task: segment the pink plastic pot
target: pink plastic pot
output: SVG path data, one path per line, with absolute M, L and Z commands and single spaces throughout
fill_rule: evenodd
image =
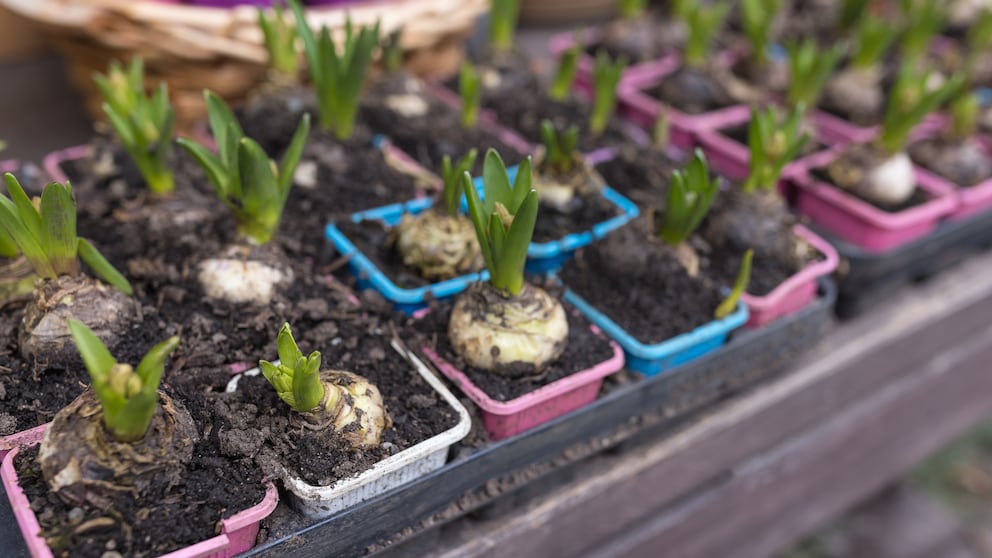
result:
M 972 186 L 960 186 L 941 176 L 921 168 L 921 173 L 929 175 L 933 180 L 942 182 L 955 191 L 959 202 L 958 208 L 948 218 L 956 220 L 964 219 L 992 209 L 992 177 Z M 930 115 L 929 119 L 915 129 L 912 135 L 911 141 L 918 141 L 935 137 L 941 133 L 951 124 L 946 115 Z M 992 157 L 992 137 L 982 134 L 974 138 L 987 156 Z
M 10 451 L 20 446 L 31 445 L 40 441 L 48 425 L 44 424 L 0 438 L 0 460 Z
M 259 529 L 259 522 L 273 512 L 278 502 L 278 491 L 272 483 L 267 481 L 265 495 L 260 503 L 221 521 L 221 534 L 199 543 L 169 553 L 159 558 L 229 558 L 253 548 Z M 53 554 L 45 541 L 40 535 L 40 525 L 28 499 L 19 485 L 14 464 L 19 449 L 15 448 L 5 456 L 0 467 L 0 478 L 25 541 L 33 558 L 51 558 Z M 40 443 L 40 438 L 24 446 L 32 446 Z M 44 431 L 49 425 L 45 424 L 40 427 Z
M 918 186 L 930 199 L 922 204 L 897 213 L 886 212 L 836 187 L 816 179 L 808 172 L 792 181 L 797 186 L 795 192 L 795 204 L 798 212 L 812 219 L 815 223 L 836 236 L 868 251 L 878 253 L 887 251 L 922 237 L 933 231 L 941 220 L 954 212 L 958 206 L 958 200 L 952 187 L 931 174 L 915 167 Z M 827 151 L 810 158 L 809 169 L 825 166 L 838 156 L 837 152 Z
M 620 370 L 624 364 L 623 350 L 611 340 L 612 357 L 590 368 L 565 377 L 515 399 L 505 402 L 494 400 L 472 382 L 468 376 L 427 347 L 422 348 L 423 352 L 439 370 L 479 407 L 486 430 L 492 440 L 500 440 L 530 429 L 589 404 L 594 401 L 605 377 Z M 599 335 L 599 330 L 593 326 L 594 331 Z
M 696 115 L 686 113 L 675 108 L 666 105 L 649 95 L 647 91 L 659 85 L 668 76 L 680 68 L 681 60 L 677 55 L 645 65 L 638 73 L 623 77 L 618 87 L 618 107 L 621 114 L 642 127 L 649 129 L 653 127 L 664 107 L 669 123 L 671 143 L 681 146 L 694 144 L 697 134 L 703 131 L 714 129 L 725 121 L 724 109 Z M 730 51 L 723 51 L 717 55 L 720 65 L 733 65 L 737 55 Z
M 557 60 L 565 52 L 575 46 L 576 36 L 581 36 L 583 42 L 586 47 L 593 47 L 600 43 L 602 35 L 601 27 L 588 27 L 578 31 L 560 33 L 552 36 L 548 46 L 553 58 Z M 650 72 L 652 67 L 658 63 L 678 64 L 678 57 L 673 54 L 663 54 L 656 60 L 639 62 L 628 65 L 622 74 L 622 79 L 637 78 L 646 72 Z M 576 75 L 576 81 L 582 88 L 588 88 L 593 82 L 592 76 L 595 63 L 595 59 L 585 51 L 579 57 Z
M 20 167 L 19 161 L 15 160 L 5 160 L 0 162 L 0 173 L 12 172 L 12 173 Z
M 749 147 L 723 133 L 727 129 L 750 124 L 752 108 L 743 104 L 707 113 L 704 123 L 712 128 L 705 128 L 698 132 L 696 140 L 699 146 L 703 148 L 712 167 L 731 180 L 743 180 L 747 178 L 750 155 Z M 815 110 L 811 115 L 812 124 L 815 129 L 815 136 L 811 141 L 824 145 L 824 149 L 802 157 L 787 165 L 783 171 L 783 177 L 797 176 L 805 171 L 809 160 L 818 153 L 831 149 L 840 149 L 850 144 L 869 140 L 874 134 L 873 130 L 856 127 L 829 114 Z
M 55 151 L 45 156 L 42 163 L 44 170 L 52 180 L 63 184 L 68 181 L 68 177 L 63 169 L 63 164 L 71 161 L 83 159 L 91 156 L 92 149 L 88 144 L 83 144 Z
M 816 296 L 818 278 L 834 273 L 839 263 L 838 252 L 827 242 L 805 227 L 797 224 L 793 229 L 794 234 L 807 242 L 823 256 L 822 260 L 812 261 L 801 270 L 784 281 L 769 293 L 763 296 L 756 296 L 745 292 L 742 296 L 742 300 L 749 308 L 749 318 L 745 328 L 757 328 L 794 313 L 812 303 Z

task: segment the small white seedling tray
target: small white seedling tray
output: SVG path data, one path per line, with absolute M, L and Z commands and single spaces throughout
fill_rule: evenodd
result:
M 448 448 L 466 436 L 471 428 L 471 420 L 466 409 L 424 363 L 411 352 L 394 340 L 390 345 L 413 366 L 416 371 L 458 414 L 458 422 L 452 428 L 378 462 L 357 476 L 339 480 L 330 486 L 316 486 L 308 484 L 294 475 L 285 474 L 282 480 L 290 496 L 290 505 L 310 518 L 325 518 L 403 484 L 443 467 L 447 460 Z M 234 377 L 227 385 L 226 392 L 234 392 L 242 375 L 252 376 L 260 374 L 259 368 L 254 368 Z

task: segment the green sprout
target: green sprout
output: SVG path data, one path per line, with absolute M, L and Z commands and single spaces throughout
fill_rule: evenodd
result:
M 857 29 L 851 55 L 851 67 L 861 70 L 868 70 L 875 67 L 885 54 L 900 32 L 899 27 L 880 18 L 868 16 L 862 19 Z
M 951 133 L 954 138 L 965 139 L 973 136 L 977 130 L 978 122 L 978 115 L 981 109 L 981 101 L 977 93 L 967 89 L 963 89 L 960 93 L 952 99 L 949 105 L 949 112 L 951 116 Z
M 619 0 L 618 6 L 618 10 L 621 17 L 627 19 L 636 19 L 642 17 L 646 11 L 648 0 Z
M 871 0 L 843 0 L 841 3 L 841 10 L 838 22 L 842 30 L 850 30 L 860 21 L 866 18 L 866 12 Z
M 401 40 L 402 33 L 402 29 L 397 29 L 387 35 L 382 46 L 382 52 L 383 66 L 386 72 L 391 73 L 399 72 L 403 68 L 404 52 Z
M 121 442 L 134 442 L 142 439 L 147 431 L 156 411 L 159 399 L 158 389 L 164 372 L 165 360 L 180 342 L 179 337 L 174 336 L 158 344 L 146 353 L 136 368 L 128 364 L 118 363 L 104 344 L 85 324 L 75 319 L 69 319 L 68 324 L 73 339 L 91 379 L 92 388 L 102 408 L 103 425 L 114 439 Z
M 731 6 L 730 2 L 720 2 L 710 5 L 691 3 L 685 10 L 685 21 L 688 28 L 688 35 L 684 49 L 683 62 L 687 67 L 698 68 L 704 66 L 712 44 L 718 31 L 722 27 Z
M 790 80 L 786 94 L 789 105 L 811 107 L 816 105 L 823 89 L 831 74 L 843 55 L 842 46 L 836 45 L 824 52 L 820 51 L 817 42 L 813 39 L 807 39 L 800 42 L 791 42 L 786 45 L 789 56 Z
M 960 74 L 953 76 L 938 87 L 932 87 L 934 73 L 930 71 L 924 72 L 918 69 L 912 60 L 907 60 L 901 67 L 896 81 L 890 93 L 882 124 L 882 129 L 878 139 L 879 145 L 889 153 L 894 154 L 903 151 L 914 127 L 922 121 L 924 117 L 940 106 L 952 94 L 960 89 L 964 81 L 964 76 Z
M 675 171 L 672 175 L 664 213 L 664 218 L 659 233 L 661 239 L 670 245 L 677 246 L 685 242 L 699 226 L 707 214 L 720 187 L 720 179 L 710 176 L 708 164 L 702 151 L 697 149 L 692 159 L 684 170 Z
M 510 51 L 513 47 L 516 26 L 519 10 L 520 0 L 491 0 L 490 13 L 490 40 L 491 46 L 495 51 L 504 52 Z
M 616 106 L 617 88 L 623 72 L 627 65 L 626 57 L 621 56 L 616 62 L 612 62 L 604 50 L 597 53 L 593 71 L 594 93 L 593 105 L 589 123 L 590 131 L 595 135 L 600 135 L 606 128 Z
M 579 129 L 574 125 L 563 131 L 559 132 L 551 121 L 545 119 L 541 123 L 540 131 L 543 145 L 545 149 L 545 161 L 555 173 L 564 174 L 572 170 L 575 163 L 579 136 Z
M 262 373 L 266 379 L 276 390 L 278 396 L 294 410 L 305 413 L 314 410 L 320 404 L 324 396 L 324 386 L 320 378 L 321 355 L 317 350 L 305 357 L 298 347 L 288 323 L 284 323 L 279 332 L 277 343 L 278 347 L 279 363 L 275 364 L 263 360 L 259 362 Z
M 714 313 L 715 319 L 722 319 L 732 314 L 735 310 L 741 297 L 745 291 L 750 280 L 753 254 L 753 250 L 748 249 L 743 256 L 740 268 L 734 284 L 730 293 L 718 306 Z
M 269 56 L 269 62 L 272 68 L 280 74 L 289 78 L 295 78 L 299 73 L 299 65 L 298 48 L 299 36 L 296 26 L 292 23 L 287 21 L 283 8 L 277 3 L 272 3 L 271 14 L 260 8 L 258 9 L 257 20 L 263 34 L 264 44 Z
M 944 0 L 902 0 L 903 15 L 908 19 L 900 44 L 900 50 L 905 60 L 922 61 L 926 55 L 932 39 L 943 28 L 947 13 L 944 6 Z
M 443 185 L 442 195 L 446 214 L 453 217 L 458 214 L 462 189 L 462 175 L 473 168 L 477 157 L 477 149 L 472 149 L 454 164 L 448 154 L 443 157 L 441 174 Z
M 559 101 L 563 101 L 568 97 L 577 72 L 578 62 L 584 50 L 584 46 L 579 33 L 576 33 L 576 39 L 572 47 L 561 54 L 555 73 L 553 81 L 548 93 L 550 98 Z
M 668 146 L 670 141 L 671 129 L 670 117 L 667 107 L 661 106 L 656 120 L 652 128 L 651 133 L 652 145 L 663 148 Z
M 809 138 L 808 134 L 800 132 L 806 107 L 801 104 L 793 108 L 782 122 L 778 121 L 776 108 L 772 107 L 764 109 L 753 109 L 749 127 L 748 140 L 750 153 L 749 172 L 743 188 L 745 192 L 755 192 L 761 190 L 769 190 L 775 187 L 784 167 L 798 155 Z
M 88 240 L 77 237 L 76 224 L 76 205 L 69 184 L 50 183 L 45 187 L 37 204 L 28 197 L 15 177 L 7 172 L 4 177 L 9 197 L 0 195 L 0 226 L 28 261 L 37 276 L 47 279 L 55 279 L 62 275 L 75 275 L 79 273 L 79 259 L 85 262 L 99 278 L 128 295 L 134 294 L 132 288 L 126 278 L 112 266 Z
M 464 128 L 471 128 L 476 126 L 478 122 L 482 91 L 481 82 L 481 76 L 477 70 L 469 63 L 467 62 L 462 65 L 459 77 L 459 87 L 462 105 L 461 108 L 461 122 Z
M 531 158 L 527 157 L 520 165 L 512 189 L 504 162 L 493 148 L 488 150 L 483 166 L 484 201 L 480 200 L 469 173 L 463 173 L 463 182 L 469 210 L 486 266 L 490 274 L 490 283 L 495 288 L 513 295 L 520 294 L 524 284 L 524 265 L 536 222 L 539 202 L 537 192 L 531 186 Z
M 772 38 L 772 28 L 776 15 L 781 8 L 782 0 L 741 0 L 740 9 L 741 23 L 751 47 L 751 56 L 758 67 L 766 67 L 769 61 L 769 43 Z
M 219 198 L 233 213 L 238 225 L 238 232 L 257 244 L 267 244 L 278 228 L 285 203 L 292 184 L 294 170 L 301 157 L 310 127 L 309 113 L 304 115 L 278 167 L 255 141 L 245 136 L 233 113 L 221 99 L 208 90 L 205 94 L 210 126 L 218 151 L 217 156 L 207 148 L 187 138 L 181 138 L 179 142 L 201 166 Z
M 303 42 L 311 77 L 317 97 L 320 123 L 323 130 L 333 130 L 339 141 L 351 138 L 358 112 L 360 96 L 364 80 L 373 58 L 373 52 L 379 41 L 379 22 L 371 28 L 363 27 L 356 33 L 349 16 L 345 23 L 344 43 L 340 55 L 326 26 L 322 27 L 318 39 L 310 27 L 298 0 L 288 0 L 296 17 L 298 30 Z
M 990 46 L 992 46 L 992 9 L 984 9 L 978 19 L 968 30 L 965 41 L 966 49 L 964 71 L 970 75 L 974 72 L 979 59 L 986 54 Z
M 162 82 L 151 97 L 144 94 L 144 67 L 141 58 L 134 57 L 126 73 L 117 62 L 112 62 L 107 75 L 94 74 L 94 79 L 103 99 L 102 108 L 122 145 L 135 163 L 152 192 L 159 195 L 165 195 L 174 191 L 174 178 L 169 163 L 172 152 L 172 140 L 175 124 L 175 112 L 169 101 L 167 85 Z

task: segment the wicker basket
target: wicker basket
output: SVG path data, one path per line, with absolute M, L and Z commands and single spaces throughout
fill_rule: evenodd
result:
M 232 102 L 238 102 L 265 79 L 267 55 L 262 45 L 262 34 L 257 25 L 255 8 L 243 6 L 232 9 L 218 9 L 140 0 L 0 0 L 0 4 L 39 24 L 66 59 L 71 83 L 85 93 L 89 112 L 100 119 L 98 94 L 92 80 L 93 72 L 104 72 L 112 59 L 125 60 L 135 54 L 144 58 L 149 85 L 164 79 L 169 84 L 180 128 L 187 128 L 205 115 L 201 92 L 207 87 Z M 340 7 L 314 8 L 307 13 L 314 29 L 324 25 L 340 35 L 347 13 L 356 25 L 370 25 L 379 19 L 383 34 L 402 29 L 401 41 L 409 68 L 419 75 L 447 75 L 456 71 L 462 59 L 464 38 L 471 32 L 475 19 L 488 8 L 488 0 L 383 0 Z

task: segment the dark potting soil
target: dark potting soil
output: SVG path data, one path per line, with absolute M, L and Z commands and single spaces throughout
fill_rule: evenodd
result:
M 167 486 L 163 476 L 136 496 L 123 490 L 106 510 L 90 505 L 79 507 L 65 503 L 48 489 L 36 460 L 37 446 L 26 450 L 15 459 L 20 484 L 29 500 L 55 556 L 104 556 L 108 550 L 135 557 L 156 556 L 206 540 L 217 535 L 220 520 L 255 506 L 263 499 L 265 492 L 261 470 L 248 458 L 229 458 L 220 454 L 218 428 L 209 420 L 205 399 L 191 391 L 192 398 L 184 400 L 200 430 L 201 439 L 194 448 L 193 455 L 179 486 Z
M 527 155 L 506 143 L 483 123 L 467 128 L 462 125 L 460 112 L 430 94 L 417 82 L 402 82 L 391 80 L 380 83 L 375 90 L 376 95 L 367 99 L 363 106 L 364 115 L 371 128 L 386 134 L 394 145 L 409 155 L 423 166 L 437 174 L 441 174 L 443 158 L 447 155 L 455 162 L 474 148 L 478 154 L 472 170 L 474 176 L 481 175 L 485 152 L 492 147 L 497 151 L 508 166 L 518 164 Z M 401 95 L 414 95 L 422 100 L 426 109 L 425 114 L 414 116 L 400 114 L 387 104 L 387 98 Z
M 625 57 L 630 64 L 658 59 L 661 55 L 681 42 L 677 34 L 671 32 L 671 26 L 664 25 L 657 14 L 647 13 L 635 19 L 616 19 L 603 26 L 603 34 L 599 42 L 585 46 L 585 53 L 596 59 L 599 52 L 605 52 L 613 62 Z
M 743 123 L 731 127 L 719 129 L 719 132 L 726 137 L 747 148 L 748 146 L 749 123 Z M 807 141 L 800 152 L 800 156 L 803 156 L 822 151 L 828 148 L 826 145 L 814 138 Z
M 381 221 L 367 220 L 360 223 L 355 223 L 349 220 L 343 220 L 335 224 L 363 254 L 398 287 L 408 289 L 418 288 L 432 283 L 423 278 L 414 270 L 403 264 L 402 257 L 387 240 L 390 230 Z
M 839 187 L 833 183 L 823 167 L 811 168 L 809 172 L 817 179 L 831 187 L 839 189 L 877 208 L 890 213 L 896 213 L 910 209 L 924 204 L 931 200 L 930 196 L 917 185 L 911 197 L 905 201 L 898 204 L 887 204 L 868 199 L 857 192 Z
M 944 138 L 934 138 L 919 141 L 909 146 L 908 152 L 915 163 L 959 186 L 966 187 L 973 186 L 992 177 L 992 161 L 983 145 L 973 138 L 962 140 L 951 140 Z
M 683 112 L 690 114 L 700 114 L 729 106 L 734 104 L 734 100 L 718 79 L 714 77 L 710 71 L 681 67 L 673 73 L 665 77 L 658 86 L 651 88 L 647 91 L 648 95 Z
M 275 474 L 280 468 L 280 463 L 309 483 L 326 486 L 361 473 L 379 461 L 449 429 L 457 423 L 458 416 L 405 359 L 389 345 L 394 336 L 392 326 L 385 316 L 368 313 L 337 321 L 334 331 L 310 331 L 293 328 L 301 335 L 297 339 L 305 353 L 320 349 L 323 359 L 322 369 L 346 370 L 362 375 L 379 388 L 393 425 L 383 433 L 381 445 L 365 451 L 355 450 L 337 436 L 321 437 L 292 420 L 294 412 L 277 395 L 261 375 L 241 377 L 236 393 L 215 395 L 215 411 L 224 422 L 219 433 L 222 451 L 229 456 L 253 456 L 268 473 Z M 270 358 L 277 356 L 274 347 Z
M 491 398 L 498 401 L 510 401 L 570 375 L 590 368 L 612 357 L 612 350 L 607 339 L 592 332 L 589 322 L 572 307 L 564 303 L 569 325 L 568 344 L 562 356 L 538 375 L 513 379 L 469 366 L 451 347 L 447 333 L 451 311 L 454 305 L 453 299 L 436 302 L 430 313 L 418 320 L 412 320 L 409 324 L 410 330 L 423 339 L 423 343 L 433 348 L 437 354 L 469 377 L 471 381 Z
M 612 233 L 603 240 L 579 250 L 574 259 L 566 263 L 560 274 L 563 283 L 639 341 L 645 344 L 659 343 L 713 321 L 713 313 L 723 298 L 719 291 L 719 286 L 704 279 L 690 277 L 683 268 L 668 252 L 660 242 L 650 237 L 642 218 Z
M 624 122 L 612 117 L 603 133 L 597 136 L 589 128 L 589 116 L 591 112 L 591 105 L 586 101 L 574 95 L 560 101 L 548 97 L 544 85 L 533 81 L 526 90 L 516 91 L 511 94 L 487 94 L 483 96 L 482 105 L 495 113 L 500 123 L 517 132 L 530 142 L 537 144 L 541 143 L 540 125 L 543 120 L 550 120 L 558 130 L 564 130 L 573 125 L 579 126 L 579 151 L 587 152 L 604 147 L 624 145 L 631 141 Z
M 800 270 L 796 265 L 796 259 L 779 254 L 770 254 L 762 251 L 753 254 L 752 265 L 752 271 L 746 292 L 758 296 L 765 296 L 771 292 L 789 278 Z M 705 256 L 701 266 L 706 274 L 716 283 L 729 288 L 735 283 L 743 257 L 743 252 L 728 250 L 715 250 Z M 790 230 L 782 234 L 793 234 Z
M 596 166 L 596 170 L 601 174 L 608 185 L 633 201 L 643 209 L 649 208 L 662 209 L 665 205 L 672 172 L 683 167 L 683 163 L 671 158 L 669 154 L 654 146 L 628 145 L 618 149 L 617 156 Z
M 608 201 L 599 193 L 581 195 L 576 201 L 578 202 L 571 211 L 565 212 L 557 208 L 541 203 L 539 207 L 538 217 L 533 236 L 533 242 L 540 243 L 560 240 L 568 235 L 589 231 L 597 224 L 608 220 L 620 214 L 621 210 Z

